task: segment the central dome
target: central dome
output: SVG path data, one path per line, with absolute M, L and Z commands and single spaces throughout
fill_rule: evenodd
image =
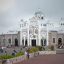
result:
M 43 15 L 42 11 L 38 10 L 39 11 L 35 12 L 35 16 L 41 19 L 44 19 L 44 13 Z

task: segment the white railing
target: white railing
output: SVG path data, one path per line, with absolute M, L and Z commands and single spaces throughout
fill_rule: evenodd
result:
M 56 54 L 56 51 L 39 51 L 39 55 L 46 54 Z

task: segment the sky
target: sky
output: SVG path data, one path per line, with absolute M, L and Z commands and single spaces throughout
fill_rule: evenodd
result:
M 20 20 L 23 19 L 25 20 L 31 18 L 38 9 L 39 7 L 40 9 L 43 13 L 44 13 L 47 18 L 51 18 L 55 19 L 58 18 L 56 19 L 63 17 L 64 19 L 64 0 L 0 0 L 0 33 L 4 32 L 4 33 L 11 30 L 16 30 L 19 25 Z

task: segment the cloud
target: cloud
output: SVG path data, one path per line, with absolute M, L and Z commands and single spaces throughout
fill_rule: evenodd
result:
M 0 13 L 4 12 L 8 10 L 12 7 L 14 6 L 15 2 L 15 0 L 0 0 Z
M 15 26 L 18 22 L 20 22 L 21 19 L 26 19 L 24 20 L 31 18 L 32 17 L 34 12 L 38 10 L 39 7 L 43 13 L 44 13 L 46 18 L 51 18 L 49 19 L 54 18 L 53 21 L 55 18 L 56 17 L 60 17 L 58 18 L 63 17 L 64 17 L 64 6 L 63 8 L 64 4 L 64 0 L 0 0 L 0 29 L 1 31 L 0 32 L 3 32 L 7 30 L 7 28 L 8 28 L 12 29 L 14 25 Z M 12 26 L 12 28 L 9 27 Z

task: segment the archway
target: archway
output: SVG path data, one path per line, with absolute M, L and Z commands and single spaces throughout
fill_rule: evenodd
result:
M 58 41 L 58 47 L 59 49 L 62 45 L 62 38 L 59 38 Z
M 22 44 L 24 47 L 24 39 L 22 39 Z
M 15 46 L 18 46 L 18 39 L 15 39 Z
M 32 46 L 36 46 L 36 39 L 32 39 Z
M 44 46 L 46 46 L 46 39 L 44 39 Z
M 11 39 L 8 39 L 9 44 L 11 44 Z
M 42 46 L 46 46 L 46 39 L 41 39 L 41 44 Z
M 43 43 L 43 39 L 41 39 L 41 46 L 45 45 Z
M 27 38 L 25 41 L 25 46 L 29 45 L 27 43 Z

